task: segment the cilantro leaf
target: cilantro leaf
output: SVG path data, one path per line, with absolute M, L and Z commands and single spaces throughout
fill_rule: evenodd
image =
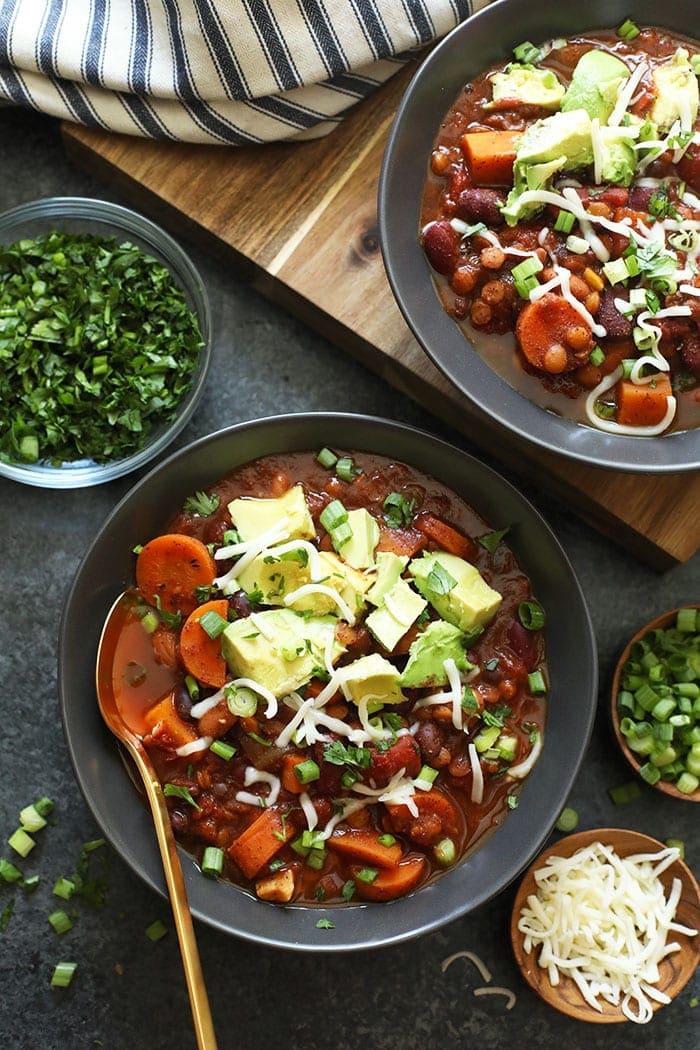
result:
M 220 504 L 220 499 L 218 495 L 214 494 L 208 494 L 203 491 L 197 491 L 193 496 L 189 496 L 185 501 L 183 505 L 183 511 L 204 517 L 209 516 L 217 510 Z

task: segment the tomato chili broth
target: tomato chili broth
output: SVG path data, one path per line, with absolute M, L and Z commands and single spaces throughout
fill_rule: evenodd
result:
M 434 281 L 445 309 L 459 324 L 471 344 L 498 374 L 537 405 L 567 419 L 591 425 L 585 411 L 586 395 L 625 358 L 637 356 L 630 340 L 631 326 L 611 328 L 603 343 L 606 359 L 601 365 L 582 360 L 578 369 L 552 375 L 533 367 L 522 354 L 513 330 L 525 304 L 515 289 L 511 274 L 520 258 L 499 259 L 492 243 L 475 235 L 463 241 L 455 264 L 449 263 L 450 246 L 436 238 L 432 250 L 425 233 L 429 224 L 444 225 L 457 217 L 466 225 L 480 221 L 496 231 L 504 248 L 513 246 L 525 252 L 539 251 L 546 265 L 551 258 L 570 271 L 573 285 L 596 317 L 601 309 L 608 317 L 610 303 L 619 289 L 606 288 L 602 297 L 603 280 L 586 287 L 580 275 L 585 271 L 598 275 L 601 269 L 591 251 L 581 255 L 566 250 L 566 236 L 552 231 L 557 211 L 550 206 L 533 219 L 505 227 L 499 209 L 509 188 L 506 182 L 479 183 L 473 179 L 470 164 L 461 147 L 462 136 L 468 132 L 496 130 L 520 132 L 552 112 L 532 105 L 500 103 L 498 109 L 483 109 L 491 101 L 493 73 L 504 71 L 510 63 L 501 60 L 470 80 L 444 118 L 435 139 L 422 201 L 421 224 L 425 249 L 434 269 Z M 697 45 L 680 35 L 646 29 L 632 41 L 623 40 L 612 31 L 591 32 L 571 37 L 536 63 L 539 68 L 552 70 L 567 87 L 579 57 L 595 47 L 623 58 L 645 54 L 653 65 L 669 58 L 680 45 L 697 54 Z M 700 418 L 697 383 L 700 367 L 699 300 L 686 297 L 694 313 L 688 324 L 685 318 L 663 320 L 662 349 L 675 376 L 677 411 L 670 430 L 680 431 L 697 425 Z M 591 186 L 591 179 L 574 170 L 575 180 L 585 187 L 590 185 L 595 206 L 622 215 L 631 203 L 643 210 L 652 191 L 641 187 Z M 693 188 L 700 179 L 700 146 L 692 146 L 677 169 Z M 663 157 L 649 167 L 657 176 L 677 175 L 676 168 Z M 474 197 L 465 211 L 459 204 L 465 193 Z M 581 352 L 586 358 L 593 345 L 591 340 Z M 615 258 L 622 246 L 611 244 Z M 671 305 L 681 296 L 670 297 Z
M 340 498 L 348 510 L 365 506 L 383 527 L 378 549 L 388 539 L 427 548 L 434 545 L 413 524 L 393 531 L 385 527 L 382 504 L 389 492 L 399 492 L 416 501 L 415 515 L 430 514 L 458 530 L 465 537 L 470 559 L 504 599 L 494 620 L 468 650 L 469 659 L 480 667 L 497 658 L 502 669 L 482 673 L 479 684 L 494 692 L 490 702 L 504 702 L 498 688 L 505 677 L 502 667 L 519 668 L 519 685 L 507 701 L 513 711 L 506 724 L 519 738 L 519 758 L 529 752 L 535 733 L 543 728 L 545 709 L 542 695 L 530 695 L 523 660 L 515 650 L 518 646 L 527 653 L 528 669 L 543 666 L 543 632 L 526 632 L 516 616 L 519 603 L 532 597 L 530 583 L 504 541 L 498 544 L 493 555 L 475 540 L 491 531 L 481 517 L 452 491 L 413 468 L 375 456 L 352 454 L 352 460 L 363 472 L 350 483 L 340 480 L 309 453 L 268 456 L 235 470 L 207 491 L 219 498 L 218 508 L 210 515 L 180 513 L 168 524 L 166 532 L 189 535 L 207 544 L 220 545 L 231 523 L 226 506 L 236 496 L 274 497 L 301 482 L 318 531 L 319 547 L 329 546 L 328 537 L 318 523 L 318 515 L 331 499 Z M 246 879 L 227 853 L 232 841 L 250 825 L 256 810 L 236 800 L 247 765 L 279 771 L 283 755 L 272 742 L 289 715 L 280 704 L 281 721 L 261 719 L 259 705 L 257 727 L 234 725 L 223 737 L 239 749 L 229 762 L 210 752 L 181 758 L 146 735 L 149 749 L 162 781 L 188 789 L 202 809 L 169 798 L 174 827 L 182 843 L 199 859 L 205 845 L 221 845 L 226 853 L 223 875 L 249 888 L 255 880 Z M 161 623 L 150 639 L 157 638 L 157 656 L 143 647 L 143 628 L 134 603 L 130 629 L 142 631 L 138 643 L 125 633 L 114 682 L 120 704 L 128 706 L 128 721 L 147 726 L 147 711 L 173 684 L 167 675 L 174 674 L 176 707 L 186 723 L 191 702 L 184 685 L 184 672 L 175 656 L 173 671 L 164 670 L 172 652 L 162 636 L 178 634 Z M 434 786 L 451 802 L 456 819 L 450 829 L 458 859 L 472 851 L 504 820 L 510 798 L 517 799 L 518 783 L 505 776 L 506 769 L 488 783 L 482 805 L 469 801 L 470 777 L 465 773 L 463 745 L 450 754 L 449 769 L 440 768 Z M 289 844 L 281 845 L 274 860 L 295 873 L 294 903 L 341 903 L 343 886 L 358 876 L 357 859 L 327 848 L 321 871 L 308 867 Z M 423 858 L 422 873 L 414 885 L 422 885 L 443 871 L 430 849 L 436 842 L 417 843 L 381 813 L 382 806 L 360 810 L 360 819 L 349 817 L 349 832 L 371 831 L 395 837 L 401 845 L 402 864 Z M 302 750 L 317 759 L 326 782 L 326 796 L 315 796 L 321 825 L 331 816 L 334 795 L 348 793 L 338 786 L 343 769 L 324 763 L 322 750 L 316 745 Z M 426 765 L 435 759 L 434 735 L 449 745 L 459 735 L 431 718 L 423 720 L 414 735 L 421 742 L 418 758 Z M 296 796 L 282 789 L 275 807 L 290 812 L 288 819 L 296 834 L 301 828 Z M 412 700 L 396 708 L 407 727 Z M 148 684 L 154 672 L 160 676 L 155 697 Z M 361 886 L 360 899 L 372 899 L 371 890 Z M 241 613 L 241 597 L 233 595 L 229 600 Z

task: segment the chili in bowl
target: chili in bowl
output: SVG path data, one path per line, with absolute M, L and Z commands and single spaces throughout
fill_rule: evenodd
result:
M 582 757 L 595 709 L 596 661 L 590 622 L 574 575 L 546 524 L 507 483 L 474 459 L 416 430 L 364 417 L 314 415 L 264 420 L 231 428 L 184 449 L 142 480 L 114 512 L 84 560 L 66 606 L 61 635 L 61 693 L 66 734 L 79 782 L 104 832 L 138 873 L 160 889 L 158 862 L 146 813 L 99 721 L 88 667 L 91 624 L 97 632 L 117 592 L 133 588 L 113 677 L 123 713 L 144 739 L 161 779 L 185 856 L 183 864 L 192 913 L 226 930 L 266 943 L 316 950 L 338 950 L 390 943 L 436 927 L 494 895 L 521 871 L 554 824 Z M 290 517 L 297 532 L 290 539 L 276 533 Z M 280 520 L 246 520 L 251 507 Z M 187 585 L 177 593 L 185 551 Z
M 380 217 L 387 270 L 399 304 L 423 346 L 461 389 L 508 427 L 546 447 L 598 465 L 645 471 L 684 469 L 697 465 L 697 427 L 700 423 L 700 122 L 698 118 L 699 48 L 681 31 L 690 24 L 674 9 L 670 27 L 659 28 L 647 3 L 634 4 L 615 22 L 619 6 L 584 13 L 565 3 L 548 24 L 516 0 L 503 0 L 459 27 L 422 65 L 403 102 L 387 149 L 380 193 Z M 408 149 L 427 157 L 427 175 L 401 179 Z M 405 254 L 405 225 L 415 215 L 418 256 Z M 435 286 L 437 307 L 416 291 L 429 274 Z M 492 32 L 508 16 L 508 37 L 497 47 Z

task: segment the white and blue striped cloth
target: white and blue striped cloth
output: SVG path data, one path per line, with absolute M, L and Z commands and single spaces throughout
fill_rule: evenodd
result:
M 0 101 L 26 106 L 85 125 L 153 138 L 228 145 L 319 137 L 333 129 L 346 111 L 396 72 L 408 53 L 439 38 L 489 0 L 0 0 Z

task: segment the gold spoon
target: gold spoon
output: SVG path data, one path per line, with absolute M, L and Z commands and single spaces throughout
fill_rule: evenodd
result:
M 101 714 L 107 726 L 128 750 L 142 779 L 153 818 L 180 947 L 196 1037 L 199 1050 L 217 1050 L 217 1043 L 181 866 L 162 788 L 140 736 L 129 727 L 119 709 L 115 697 L 112 676 L 116 643 L 127 607 L 125 600 L 128 595 L 122 594 L 114 603 L 107 616 L 99 642 L 96 669 L 96 690 Z

